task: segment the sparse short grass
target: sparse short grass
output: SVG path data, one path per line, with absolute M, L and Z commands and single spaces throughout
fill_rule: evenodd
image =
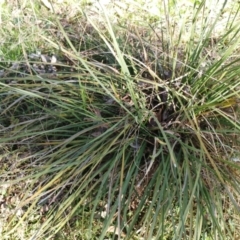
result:
M 150 1 L 111 2 L 98 5 L 93 1 L 53 1 L 51 6 L 46 1 L 23 1 L 2 1 L 0 19 L 1 48 L 0 53 L 0 177 L 0 229 L 1 239 L 190 239 L 239 239 L 239 196 L 240 164 L 239 83 L 239 6 L 233 1 Z

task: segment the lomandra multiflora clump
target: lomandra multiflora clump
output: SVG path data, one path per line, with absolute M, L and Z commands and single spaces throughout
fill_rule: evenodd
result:
M 101 21 L 94 15 L 84 13 L 73 19 L 60 18 L 53 15 L 51 28 L 47 23 L 39 37 L 46 49 L 26 52 L 21 61 L 6 63 L 2 68 L 0 85 L 1 109 L 0 121 L 2 178 L 4 193 L 1 201 L 4 205 L 4 235 L 15 237 L 15 231 L 26 226 L 25 237 L 38 239 L 63 236 L 70 239 L 72 234 L 80 239 L 103 239 L 107 237 L 157 239 L 165 238 L 176 239 L 199 239 L 203 236 L 210 238 L 224 239 L 229 236 L 232 240 L 237 237 L 237 228 L 239 192 L 239 72 L 238 53 L 239 39 L 238 10 L 222 25 L 221 32 L 215 35 L 225 10 L 225 4 L 218 14 L 204 2 L 193 4 L 184 15 L 179 5 L 170 1 L 158 7 L 164 18 L 152 19 L 143 15 L 142 25 L 130 20 L 130 12 L 116 21 L 116 14 L 113 19 L 110 11 L 101 10 Z

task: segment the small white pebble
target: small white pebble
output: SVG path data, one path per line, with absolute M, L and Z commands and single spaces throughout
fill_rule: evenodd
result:
M 23 214 L 23 210 L 21 208 L 17 210 L 16 215 L 17 217 L 21 217 Z

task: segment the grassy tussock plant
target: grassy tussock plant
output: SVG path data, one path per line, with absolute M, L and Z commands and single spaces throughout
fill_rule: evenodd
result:
M 53 14 L 53 20 L 59 35 L 41 34 L 41 38 L 51 51 L 58 51 L 57 57 L 39 53 L 27 56 L 28 61 L 19 63 L 13 68 L 2 65 L 0 88 L 1 107 L 0 124 L 1 180 L 2 202 L 6 209 L 2 217 L 5 221 L 1 235 L 13 239 L 22 228 L 25 239 L 71 239 L 75 236 L 81 239 L 104 239 L 108 237 L 122 239 L 237 239 L 239 214 L 239 160 L 240 156 L 239 141 L 240 128 L 239 119 L 239 37 L 238 10 L 232 12 L 222 31 L 216 37 L 217 25 L 225 9 L 225 5 L 215 14 L 207 8 L 206 1 L 194 4 L 189 15 L 176 26 L 171 15 L 178 6 L 174 1 L 165 2 L 164 8 L 159 10 L 165 16 L 161 24 L 153 19 L 142 26 L 120 19 L 118 24 L 111 24 L 112 16 L 102 7 L 103 19 L 98 23 L 96 16 L 81 13 L 69 29 L 67 19 L 61 19 Z

